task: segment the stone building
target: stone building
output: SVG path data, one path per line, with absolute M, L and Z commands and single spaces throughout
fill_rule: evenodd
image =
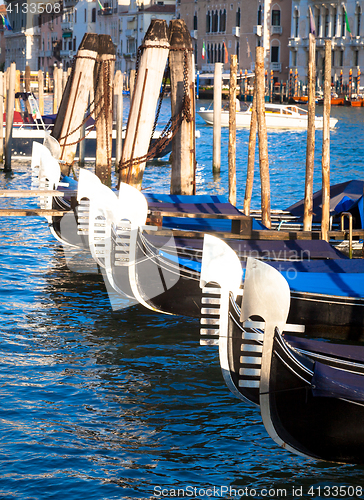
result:
M 118 50 L 120 54 L 120 69 L 125 72 L 129 72 L 131 69 L 135 69 L 137 50 L 142 43 L 147 30 L 150 24 L 152 19 L 165 19 L 168 25 L 170 20 L 175 18 L 175 0 L 153 1 L 149 3 L 144 3 L 138 0 L 131 0 L 127 10 L 119 14 L 120 16 L 119 26 L 120 32 L 120 37 Z
M 239 69 L 249 71 L 254 69 L 255 53 L 255 46 L 263 46 L 265 50 L 265 67 L 269 72 L 273 70 L 274 81 L 284 81 L 288 78 L 289 55 L 288 41 L 290 36 L 291 6 L 292 0 L 238 0 L 217 2 L 213 0 L 177 0 L 177 17 L 184 19 L 193 39 L 196 65 L 198 70 L 212 72 L 215 62 L 223 62 L 225 72 L 229 67 L 229 54 L 237 54 Z
M 307 72 L 308 50 L 308 37 L 310 30 L 310 19 L 309 8 L 311 8 L 316 34 L 316 57 L 317 79 L 318 84 L 322 84 L 324 65 L 324 44 L 326 39 L 332 39 L 332 82 L 337 82 L 342 71 L 344 82 L 348 82 L 349 70 L 353 70 L 354 81 L 356 79 L 358 69 L 364 66 L 364 27 L 362 21 L 362 13 L 364 1 L 352 0 L 343 1 L 335 0 L 322 0 L 318 2 L 307 0 L 292 0 L 292 9 L 291 35 L 289 40 L 290 56 L 290 67 L 297 68 L 299 76 L 304 82 Z

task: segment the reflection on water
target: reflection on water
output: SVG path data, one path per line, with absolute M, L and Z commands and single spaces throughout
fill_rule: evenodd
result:
M 139 306 L 116 311 L 112 309 L 100 274 L 75 273 L 68 269 L 62 249 L 50 234 L 45 220 L 38 218 L 0 218 L 1 281 L 0 296 L 1 337 L 0 352 L 0 395 L 1 446 L 0 498 L 37 499 L 43 498 L 98 499 L 152 498 L 156 487 L 175 488 L 223 486 L 248 489 L 279 488 L 288 490 L 287 498 L 292 498 L 292 488 L 331 485 L 361 485 L 363 470 L 359 467 L 311 462 L 292 455 L 277 447 L 267 435 L 262 425 L 258 409 L 235 399 L 223 383 L 216 347 L 199 347 L 199 323 L 193 319 L 153 314 Z M 269 133 L 269 144 L 273 206 L 283 207 L 302 197 L 305 162 L 305 133 Z M 336 183 L 362 174 L 362 143 L 353 139 L 361 136 L 364 110 L 337 108 L 331 112 L 340 119 L 338 130 L 332 134 L 332 180 Z M 198 140 L 198 192 L 220 193 L 227 189 L 227 132 L 223 130 L 222 166 L 220 179 L 214 181 L 211 168 L 212 146 L 212 129 L 198 123 L 202 135 Z M 169 167 L 157 163 L 147 168 L 144 184 L 156 191 L 169 192 Z M 237 141 L 238 203 L 243 201 L 248 131 L 239 131 Z M 0 176 L 1 189 L 30 187 L 29 165 L 14 164 L 14 173 Z M 14 199 L 2 199 L 1 207 L 16 207 L 19 203 Z M 321 134 L 317 133 L 316 154 L 319 166 Z M 259 203 L 259 178 L 256 172 L 255 205 Z M 35 206 L 35 200 L 23 200 L 27 206 Z M 320 175 L 317 169 L 316 187 L 319 187 Z M 214 498 L 228 498 L 217 493 Z

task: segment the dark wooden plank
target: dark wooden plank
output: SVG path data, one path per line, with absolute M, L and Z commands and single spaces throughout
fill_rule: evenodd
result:
M 0 216 L 62 216 L 66 213 L 68 213 L 68 212 L 56 210 L 38 209 L 0 209 Z

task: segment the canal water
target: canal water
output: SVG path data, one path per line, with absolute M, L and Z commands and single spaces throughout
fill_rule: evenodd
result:
M 50 234 L 46 221 L 40 218 L 4 218 L 0 219 L 0 434 L 0 500 L 76 499 L 99 500 L 161 498 L 315 498 L 364 498 L 364 467 L 314 462 L 292 455 L 273 443 L 262 425 L 259 409 L 236 399 L 224 384 L 219 365 L 217 347 L 199 347 L 199 323 L 192 319 L 154 314 L 139 306 L 114 311 L 111 307 L 102 279 L 97 274 L 79 274 L 68 269 L 61 245 Z M 272 208 L 284 208 L 303 197 L 305 161 L 305 132 L 269 132 Z M 332 183 L 363 177 L 363 109 L 333 108 L 332 114 L 341 120 L 331 136 Z M 227 193 L 227 130 L 223 130 L 221 177 L 214 179 L 211 172 L 212 130 L 198 118 L 197 161 L 197 193 Z M 148 165 L 143 186 L 153 192 L 169 192 L 170 167 L 165 160 Z M 0 189 L 30 189 L 30 165 L 16 162 L 10 174 L 0 173 Z M 247 157 L 248 131 L 240 130 L 237 134 L 238 206 L 243 202 Z M 315 189 L 320 185 L 319 165 L 322 133 L 317 131 Z M 35 206 L 34 200 L 1 200 L 1 207 Z M 259 208 L 259 178 L 257 169 L 253 206 Z M 168 101 L 161 119 L 167 121 Z

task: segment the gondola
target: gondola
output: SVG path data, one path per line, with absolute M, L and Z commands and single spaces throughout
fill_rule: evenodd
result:
M 228 387 L 237 397 L 259 405 L 263 423 L 270 437 L 278 444 L 287 450 L 304 457 L 324 461 L 358 464 L 364 463 L 364 346 L 340 346 L 326 342 L 299 340 L 297 345 L 293 336 L 288 339 L 282 334 L 285 330 L 297 330 L 297 326 L 287 324 L 290 301 L 289 285 L 280 273 L 267 264 L 252 258 L 248 259 L 243 293 L 236 277 L 239 261 L 224 243 L 209 235 L 206 239 L 201 275 L 201 286 L 205 291 L 209 289 L 219 298 L 205 306 L 205 318 L 202 325 L 203 343 L 206 343 L 206 333 L 218 335 L 219 353 L 221 368 Z M 241 317 L 236 317 L 235 299 L 242 293 Z M 215 315 L 207 311 L 215 303 Z
M 108 231 L 110 257 L 107 267 L 107 274 L 115 289 L 129 292 L 132 285 L 134 297 L 142 304 L 151 309 L 170 314 L 179 314 L 196 317 L 200 315 L 201 290 L 198 285 L 201 266 L 201 240 L 198 246 L 197 241 L 191 240 L 187 243 L 174 238 L 161 237 L 149 225 L 142 228 L 136 223 L 131 233 L 123 221 L 119 229 L 117 221 L 123 218 L 121 210 L 113 220 L 113 229 Z M 349 335 L 360 337 L 364 325 L 363 321 L 364 291 L 362 285 L 364 262 L 360 260 L 354 261 L 345 258 L 324 242 L 305 242 L 312 250 L 311 255 L 315 255 L 315 246 L 321 258 L 323 246 L 327 245 L 326 259 L 310 260 L 271 261 L 270 265 L 278 269 L 290 282 L 292 289 L 292 306 L 289 321 L 296 323 L 305 323 L 307 327 L 312 326 L 316 328 L 318 313 L 323 327 L 331 326 L 330 336 L 334 335 L 337 326 L 351 324 Z M 239 255 L 244 274 L 245 262 L 247 255 L 247 241 L 235 241 L 228 244 L 238 251 L 241 244 L 244 250 Z M 111 198 L 107 193 L 104 198 L 96 196 L 92 203 L 98 204 L 96 212 L 98 216 L 105 210 L 106 205 Z M 270 242 L 265 242 L 261 250 L 265 253 L 269 248 Z M 260 257 L 259 252 L 251 247 L 251 254 Z M 144 205 L 146 214 L 146 204 L 140 193 L 136 191 Z M 137 207 L 140 202 L 129 202 L 129 206 Z M 132 210 L 126 218 L 131 220 Z M 128 187 L 132 196 L 134 190 Z M 288 243 L 281 242 L 282 247 Z
M 330 326 L 330 337 L 360 339 L 363 333 L 364 323 L 363 309 L 364 305 L 364 262 L 360 260 L 355 261 L 343 258 L 332 259 L 291 261 L 270 261 L 269 265 L 278 270 L 290 283 L 292 290 L 291 308 L 289 318 L 290 323 L 305 324 L 308 332 L 314 335 L 326 335 Z M 171 314 L 178 314 L 196 317 L 200 316 L 201 291 L 198 286 L 198 282 L 201 270 L 201 261 L 195 256 L 180 256 L 176 243 L 170 243 L 165 247 L 157 247 L 150 239 L 146 231 L 139 230 L 134 232 L 134 243 L 128 248 L 132 255 L 129 259 L 137 289 L 135 296 L 143 297 L 142 303 L 152 309 Z M 110 261 L 113 278 L 117 284 L 121 266 L 118 260 L 118 244 L 114 244 L 112 248 L 114 255 Z M 246 261 L 246 256 L 241 258 L 240 279 L 244 276 Z M 316 327 L 317 323 L 321 326 L 322 334 Z M 176 250 L 170 248 L 174 245 Z
M 199 306 L 201 298 L 201 292 L 198 285 L 201 262 L 201 245 L 191 240 L 187 248 L 185 242 L 176 242 L 174 238 L 164 238 L 153 234 L 152 227 L 140 229 L 146 213 L 134 227 L 128 247 L 120 248 L 120 242 L 125 236 L 118 234 L 118 220 L 130 218 L 134 210 L 138 212 L 140 205 L 146 206 L 146 202 L 139 192 L 128 186 L 130 193 L 138 193 L 139 199 L 134 204 L 132 200 L 128 203 L 133 210 L 129 210 L 128 215 L 123 216 L 124 207 L 113 220 L 113 230 L 109 229 L 110 241 L 108 245 L 110 257 L 105 270 L 111 285 L 118 292 L 130 294 L 131 286 L 134 298 L 147 307 L 165 313 L 199 317 Z M 319 315 L 323 327 L 332 326 L 330 335 L 333 336 L 334 327 L 350 324 L 350 330 L 344 334 L 357 338 L 361 336 L 364 325 L 363 320 L 364 292 L 362 288 L 364 265 L 362 261 L 353 262 L 331 249 L 329 245 L 323 242 L 304 242 L 310 248 L 326 246 L 328 250 L 327 258 L 319 261 L 287 261 L 271 262 L 290 282 L 292 290 L 292 302 L 290 321 L 297 323 L 305 322 L 308 327 L 317 325 L 317 315 Z M 102 185 L 95 175 L 88 173 L 94 180 L 94 187 L 87 187 L 96 194 L 93 198 L 98 199 L 97 189 L 106 189 L 106 195 L 99 200 L 117 199 L 116 195 Z M 71 235 L 76 233 L 76 217 L 71 213 Z M 236 241 L 232 244 L 238 251 L 241 244 L 246 250 L 247 241 Z M 85 189 L 77 200 L 81 203 L 84 198 L 91 197 Z M 244 269 L 244 261 L 249 252 L 243 251 L 242 265 Z M 101 217 L 100 211 L 105 210 L 105 207 L 99 206 L 96 213 Z M 87 240 L 87 233 L 80 232 L 79 237 Z M 265 242 L 265 251 L 273 243 Z M 60 223 L 60 227 L 68 221 L 64 218 Z M 342 333 L 339 329 L 338 335 L 342 339 Z M 286 242 L 281 242 L 281 246 L 287 246 Z M 52 224 L 54 229 L 56 223 L 53 219 Z M 257 256 L 256 251 L 252 250 L 253 255 Z M 119 206 L 116 200 L 113 206 Z M 124 221 L 121 228 L 126 227 Z M 86 215 L 86 230 L 88 222 Z M 256 245 L 255 241 L 249 244 Z M 81 218 L 77 215 L 79 223 Z

